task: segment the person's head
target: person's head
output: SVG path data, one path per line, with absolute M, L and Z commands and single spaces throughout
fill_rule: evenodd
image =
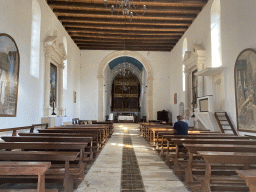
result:
M 183 119 L 183 117 L 179 115 L 177 117 L 177 121 L 182 121 Z

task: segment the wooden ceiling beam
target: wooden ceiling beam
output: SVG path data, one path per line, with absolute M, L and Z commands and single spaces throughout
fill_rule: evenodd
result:
M 54 12 L 57 17 L 64 16 L 81 18 L 81 19 L 85 18 L 89 18 L 94 19 L 98 18 L 112 20 L 123 20 L 128 22 L 129 21 L 130 23 L 130 17 L 126 17 L 123 15 L 115 15 L 107 14 L 103 15 L 97 14 L 83 14 L 67 13 L 55 12 L 57 11 Z M 136 16 L 138 15 L 134 16 L 133 15 L 132 21 L 137 20 L 141 21 L 145 21 L 148 20 L 157 22 L 168 21 L 174 21 L 172 20 L 178 21 L 176 20 L 183 21 L 192 21 L 196 18 L 193 16 L 176 16 L 166 17 L 168 16 L 163 17 L 155 15 L 153 16 L 145 16 L 147 15 L 141 16 Z
M 72 39 L 76 39 L 91 38 L 98 39 L 96 38 L 101 39 L 111 39 L 128 40 L 141 40 L 139 39 L 146 40 L 167 40 L 165 41 L 170 40 L 174 40 L 178 41 L 179 39 L 180 38 L 168 37 L 131 37 L 115 36 L 116 37 L 108 36 L 99 36 L 85 35 L 81 37 L 82 36 L 78 36 L 72 35 Z
M 136 33 L 138 32 L 132 33 L 124 33 L 118 32 L 114 33 L 108 32 L 96 32 L 84 31 L 82 32 L 69 32 L 70 36 L 74 35 L 79 36 L 90 35 L 94 35 L 111 36 L 125 36 L 129 37 L 130 35 L 130 37 L 135 36 L 153 36 L 151 37 L 158 36 L 163 36 L 167 37 L 168 36 L 173 37 L 177 37 L 179 38 L 183 35 L 182 34 L 176 33 Z
M 154 46 L 155 46 L 172 47 L 176 45 L 173 43 L 145 43 L 141 44 L 137 43 L 129 43 L 125 42 L 125 45 L 121 43 L 111 43 L 95 42 L 80 42 L 82 43 L 77 43 L 77 46 L 95 45 L 100 46 L 118 46 L 123 47 L 123 48 L 127 46 L 128 47 L 132 46 L 134 47 L 149 46 L 149 47 Z
M 54 10 L 71 10 L 77 13 L 81 12 L 84 13 L 94 12 L 101 13 L 99 12 L 111 14 L 110 13 L 110 9 L 107 8 L 107 9 L 103 6 L 95 6 L 95 4 L 93 5 L 84 5 L 80 6 L 75 4 L 71 4 L 67 2 L 63 2 L 60 4 L 51 4 L 50 7 Z M 185 15 L 189 14 L 196 15 L 201 12 L 201 8 L 184 9 L 184 7 L 176 8 L 178 7 L 173 8 L 167 7 L 156 8 L 155 7 L 151 8 L 147 8 L 147 11 L 146 9 L 145 14 L 149 15 L 152 14 L 161 14 L 161 13 L 181 15 Z M 122 10 L 120 9 L 115 9 L 114 12 L 114 14 L 122 14 Z M 144 13 L 144 10 L 142 10 L 139 9 L 135 11 L 137 12 L 135 13 L 142 14 Z
M 131 27 L 140 26 L 141 28 L 146 27 L 162 28 L 175 27 L 184 27 L 188 28 L 190 25 L 190 23 L 175 23 L 171 22 L 167 23 L 156 23 L 134 22 L 114 22 L 107 20 L 109 21 L 93 21 L 89 20 L 89 19 L 84 21 L 74 20 L 69 20 L 67 19 L 69 18 L 61 20 L 61 21 L 64 26 L 66 25 L 73 26 L 111 26 L 115 25 L 116 26 L 123 27 L 121 26 L 127 27 Z
M 150 29 L 144 28 L 134 27 L 126 28 L 114 27 L 116 26 L 110 27 L 95 27 L 85 26 L 81 27 L 65 26 L 66 31 L 69 32 L 81 32 L 85 30 L 95 31 L 112 32 L 136 32 L 153 33 L 151 32 L 158 33 L 175 33 L 184 32 L 187 30 L 183 28 L 175 29 L 160 29 L 148 28 Z
M 145 5 L 148 7 L 173 7 L 171 8 L 178 7 L 196 7 L 200 8 L 204 6 L 206 3 L 205 1 L 201 0 L 185 1 L 179 0 L 175 0 L 175 2 L 172 0 L 161 0 L 155 1 L 155 0 L 137 1 L 133 0 L 133 5 L 137 6 L 141 6 Z M 76 4 L 78 6 L 86 6 L 95 5 L 93 6 L 99 5 L 105 7 L 104 2 L 103 0 L 48 0 L 48 4 L 49 6 L 54 5 L 66 3 L 72 4 Z M 108 0 L 108 5 L 115 5 L 116 3 L 116 1 L 110 0 Z
M 132 49 L 139 49 L 147 47 L 148 48 L 153 48 L 166 49 L 170 49 L 174 47 L 170 45 L 168 46 L 164 46 L 160 45 L 156 46 L 157 45 L 153 46 L 147 46 L 149 45 L 145 46 L 141 45 L 142 46 L 125 46 L 125 49 L 124 46 L 116 45 L 103 46 L 99 45 L 83 45 L 78 47 L 96 47 L 94 48 L 99 47 L 97 48 L 104 47 L 109 47 L 123 50 Z
M 159 25 L 157 26 L 153 26 L 149 24 L 150 25 L 139 25 L 129 24 L 129 23 L 126 25 L 107 24 L 106 25 L 94 23 L 85 24 L 81 23 L 73 22 L 62 22 L 63 26 L 66 27 L 75 27 L 79 28 L 90 27 L 92 28 L 97 27 L 103 28 L 101 27 L 113 27 L 113 25 L 119 28 L 128 28 L 126 29 L 132 28 L 136 28 L 155 29 L 178 29 L 187 30 L 188 28 L 188 26 L 163 26 Z
M 148 12 L 150 11 L 146 12 L 145 11 L 144 17 L 177 17 L 194 18 L 196 17 L 198 13 L 183 13 L 178 11 L 174 12 L 166 11 L 154 11 Z M 84 14 L 89 15 L 87 14 L 93 15 L 97 14 L 98 15 L 111 15 L 110 11 L 105 9 L 96 9 L 87 10 L 89 9 L 84 10 L 72 9 L 67 9 L 53 8 L 54 13 L 59 13 L 78 14 Z M 117 10 L 115 11 L 114 11 L 113 15 L 122 15 L 122 10 Z M 138 11 L 137 9 L 136 13 L 140 15 L 143 15 L 144 12 L 142 11 Z M 136 14 L 133 15 L 136 17 Z
M 124 39 L 96 39 L 80 38 L 75 38 L 73 39 L 75 43 L 83 43 L 92 42 L 109 43 L 120 43 L 124 44 Z M 173 41 L 175 40 L 160 40 L 162 39 L 155 41 L 157 40 L 151 40 L 149 39 L 145 40 L 141 39 L 129 40 L 125 39 L 125 43 L 136 44 L 149 44 L 147 43 L 158 44 L 165 43 L 174 44 L 174 45 L 177 43 Z
M 166 25 L 175 24 L 188 25 L 192 24 L 192 20 L 186 21 L 188 20 L 178 20 L 180 19 L 173 20 L 157 20 L 143 19 L 139 19 L 137 18 L 132 20 L 132 22 L 127 18 L 121 17 L 123 18 L 112 18 L 96 17 L 86 16 L 86 15 L 82 17 L 75 16 L 71 16 L 61 15 L 63 16 L 56 15 L 60 21 L 64 20 L 68 20 L 71 22 L 82 22 L 87 21 L 106 22 L 110 22 L 119 23 L 121 22 L 125 24 L 131 24 L 138 23 L 136 24 L 142 23 L 149 24 Z
M 157 51 L 166 52 L 170 52 L 171 50 L 172 49 L 167 49 L 151 48 L 143 47 L 145 48 L 130 48 L 125 50 L 134 51 Z M 122 49 L 108 47 L 79 47 L 79 49 L 84 50 L 124 50 Z

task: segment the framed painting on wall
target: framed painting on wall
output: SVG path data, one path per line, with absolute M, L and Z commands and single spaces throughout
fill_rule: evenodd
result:
M 16 117 L 17 109 L 18 88 L 19 74 L 19 66 L 20 58 L 18 49 L 17 45 L 12 37 L 6 34 L 0 34 L 0 117 Z
M 52 108 L 54 104 L 56 108 L 56 103 L 57 87 L 57 66 L 55 66 L 55 65 L 51 63 L 50 66 L 50 84 L 51 88 L 50 93 L 50 105 Z
M 76 102 L 76 93 L 77 92 L 73 91 L 73 100 L 75 104 Z
M 235 79 L 236 101 L 237 123 L 238 130 L 240 131 L 249 132 L 256 132 L 256 51 L 252 49 L 246 49 L 240 53 L 237 59 L 235 67 Z
M 175 93 L 174 96 L 174 104 L 177 104 L 177 93 Z

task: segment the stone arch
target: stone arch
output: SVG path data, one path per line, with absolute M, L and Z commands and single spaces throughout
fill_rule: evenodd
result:
M 153 72 L 151 67 L 147 60 L 140 54 L 136 52 L 130 51 L 117 51 L 110 54 L 102 60 L 102 61 L 98 69 L 98 77 L 97 75 L 98 81 L 98 120 L 100 121 L 104 120 L 103 113 L 104 110 L 103 105 L 104 107 L 103 98 L 103 91 L 104 91 L 103 87 L 104 77 L 104 71 L 107 66 L 112 60 L 117 58 L 120 57 L 127 56 L 132 57 L 136 59 L 142 63 L 147 73 L 147 82 L 148 86 L 147 97 L 147 114 L 148 120 L 154 119 L 153 118 Z

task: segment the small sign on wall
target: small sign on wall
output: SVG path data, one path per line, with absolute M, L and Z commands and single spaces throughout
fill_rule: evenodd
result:
M 76 92 L 74 90 L 73 95 L 73 100 L 75 104 L 76 102 Z
M 177 93 L 175 93 L 174 96 L 174 104 L 177 104 Z

